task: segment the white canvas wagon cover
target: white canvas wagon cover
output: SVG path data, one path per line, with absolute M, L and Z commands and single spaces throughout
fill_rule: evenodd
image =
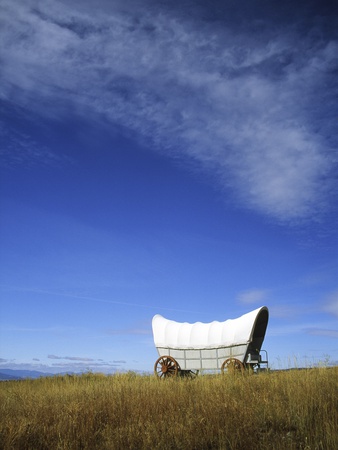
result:
M 194 349 L 227 347 L 248 344 L 254 340 L 258 342 L 256 347 L 259 350 L 264 338 L 267 326 L 268 318 L 268 308 L 263 306 L 235 319 L 229 319 L 223 322 L 215 321 L 208 323 L 203 323 L 199 322 L 193 323 L 181 323 L 167 319 L 158 314 L 153 317 L 152 324 L 154 341 L 156 348 L 187 349 Z

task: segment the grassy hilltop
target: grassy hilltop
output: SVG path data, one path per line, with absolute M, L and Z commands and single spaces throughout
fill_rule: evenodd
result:
M 338 448 L 338 400 L 337 395 L 338 367 L 264 373 L 256 375 L 243 374 L 208 376 L 200 376 L 193 380 L 177 378 L 161 381 L 152 376 L 139 376 L 132 373 L 109 376 L 91 374 L 4 382 L 0 382 L 0 448 L 4 450 L 41 450 L 66 449 L 70 450 L 147 449 L 201 449 L 314 449 L 333 450 Z

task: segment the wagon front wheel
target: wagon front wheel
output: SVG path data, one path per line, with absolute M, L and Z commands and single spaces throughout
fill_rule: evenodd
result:
M 179 366 L 175 359 L 170 356 L 160 356 L 155 363 L 154 368 L 154 372 L 157 377 L 162 378 L 176 377 L 179 369 Z
M 244 368 L 244 366 L 242 362 L 235 358 L 227 358 L 223 363 L 221 367 L 221 371 L 223 375 L 224 372 L 234 373 L 243 372 Z

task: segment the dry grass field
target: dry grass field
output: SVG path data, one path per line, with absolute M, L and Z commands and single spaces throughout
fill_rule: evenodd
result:
M 338 400 L 337 395 L 338 367 L 252 374 L 205 375 L 192 380 L 182 379 L 157 380 L 154 376 L 140 376 L 132 373 L 109 376 L 94 374 L 4 382 L 0 382 L 0 448 L 6 450 L 43 450 L 147 449 L 204 449 L 313 449 L 334 450 L 338 448 Z

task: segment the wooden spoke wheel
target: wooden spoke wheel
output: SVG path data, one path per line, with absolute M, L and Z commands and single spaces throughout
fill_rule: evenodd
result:
M 162 378 L 166 378 L 173 377 L 177 376 L 177 374 L 179 370 L 179 366 L 175 359 L 170 356 L 160 356 L 155 363 L 154 368 L 154 372 L 157 377 Z
M 190 370 L 189 376 L 191 379 L 195 379 L 198 375 L 199 374 L 199 370 Z
M 180 370 L 180 376 L 183 378 L 195 379 L 198 375 L 199 371 L 197 370 Z
M 221 372 L 224 373 L 224 372 L 235 373 L 243 372 L 244 368 L 244 366 L 242 362 L 235 358 L 227 358 L 223 363 L 221 367 Z

